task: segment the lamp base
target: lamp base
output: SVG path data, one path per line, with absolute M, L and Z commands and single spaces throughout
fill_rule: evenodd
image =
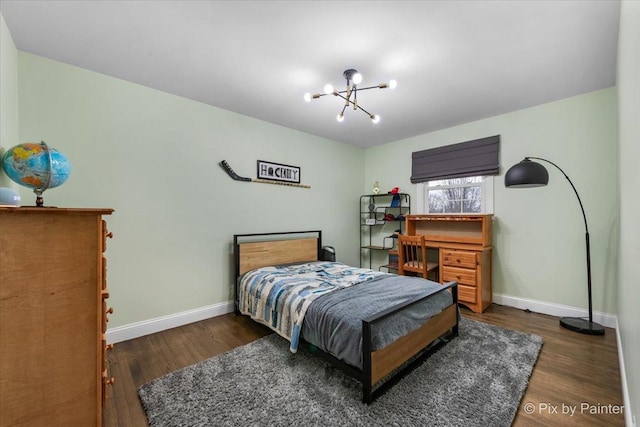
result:
M 605 331 L 603 326 L 595 322 L 591 322 L 587 319 L 579 318 L 568 317 L 564 317 L 560 319 L 560 325 L 565 328 L 579 333 L 593 335 L 604 335 Z

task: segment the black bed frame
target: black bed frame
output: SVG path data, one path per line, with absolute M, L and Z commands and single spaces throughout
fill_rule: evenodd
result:
M 314 346 L 314 353 L 319 355 L 328 362 L 350 376 L 361 382 L 363 389 L 363 402 L 369 404 L 421 364 L 427 358 L 452 339 L 458 336 L 458 330 L 460 318 L 460 312 L 456 308 L 456 324 L 451 330 L 436 339 L 394 372 L 391 376 L 384 380 L 376 387 L 371 382 L 371 360 L 372 348 L 371 335 L 372 327 L 387 318 L 413 305 L 418 304 L 440 293 L 451 290 L 453 304 L 457 307 L 458 295 L 457 282 L 447 282 L 441 289 L 434 293 L 423 297 L 417 297 L 402 303 L 362 320 L 363 352 L 363 366 L 361 370 L 344 362 Z M 240 258 L 239 239 L 283 235 L 297 235 L 316 233 L 318 237 L 317 254 L 319 261 L 322 247 L 321 236 L 321 231 L 317 230 L 311 231 L 272 233 L 238 234 L 234 235 L 235 292 L 234 303 L 234 311 L 235 315 L 241 315 L 239 308 L 238 289 L 240 282 Z M 309 346 L 313 346 L 301 338 L 300 342 Z

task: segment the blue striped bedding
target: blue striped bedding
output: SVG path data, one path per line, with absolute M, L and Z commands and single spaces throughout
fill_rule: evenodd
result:
M 312 262 L 298 265 L 265 267 L 247 272 L 241 279 L 239 290 L 239 309 L 242 314 L 248 315 L 253 319 L 268 326 L 277 333 L 291 342 L 290 350 L 295 353 L 298 347 L 302 325 L 309 305 L 319 297 L 338 290 L 348 288 L 354 285 L 394 275 L 366 269 L 353 267 L 337 262 Z
M 348 266 L 337 262 L 313 262 L 304 264 L 262 268 L 248 272 L 242 277 L 239 288 L 239 311 L 268 326 L 291 342 L 290 350 L 295 353 L 301 338 L 343 361 L 358 368 L 362 369 L 362 320 L 417 297 L 432 296 L 376 324 L 372 331 L 372 349 L 378 350 L 419 327 L 452 303 L 452 295 L 448 292 L 436 292 L 443 288 L 439 283 L 416 277 L 401 276 Z

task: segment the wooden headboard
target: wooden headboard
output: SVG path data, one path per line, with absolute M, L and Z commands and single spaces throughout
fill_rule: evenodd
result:
M 319 260 L 321 247 L 321 230 L 309 231 L 234 235 L 234 249 L 236 278 L 249 271 L 258 268 L 267 266 Z M 289 237 L 296 234 L 298 237 Z
M 243 234 L 234 235 L 235 292 L 235 309 L 237 314 L 238 306 L 238 287 L 240 277 L 248 271 L 262 267 L 300 262 L 309 262 L 319 260 L 322 245 L 321 230 L 304 231 L 273 233 Z

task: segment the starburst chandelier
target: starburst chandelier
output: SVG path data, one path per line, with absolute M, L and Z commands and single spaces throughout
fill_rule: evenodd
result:
M 396 80 L 391 80 L 387 83 L 381 83 L 377 85 L 362 88 L 358 88 L 358 84 L 362 83 L 362 76 L 356 69 L 347 69 L 342 73 L 347 82 L 346 90 L 340 91 L 335 90 L 331 84 L 325 85 L 323 93 L 314 93 L 316 94 L 306 93 L 304 96 L 305 101 L 309 102 L 313 99 L 316 99 L 326 95 L 333 95 L 342 98 L 345 102 L 341 111 L 336 117 L 338 122 L 344 121 L 344 113 L 348 106 L 352 106 L 353 110 L 360 110 L 369 116 L 373 123 L 378 123 L 380 120 L 380 116 L 371 113 L 363 108 L 358 104 L 357 93 L 360 91 L 377 88 L 382 89 L 388 88 L 393 89 L 397 86 Z

